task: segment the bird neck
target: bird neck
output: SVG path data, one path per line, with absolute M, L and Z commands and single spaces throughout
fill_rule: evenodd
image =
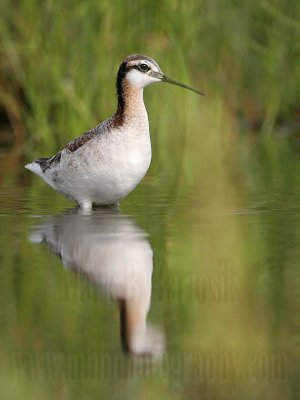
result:
M 148 302 L 144 303 L 139 300 L 122 300 L 119 302 L 120 310 L 120 314 L 121 336 L 122 344 L 125 350 L 134 352 L 136 345 L 136 341 L 144 341 L 146 336 L 146 332 L 147 326 L 146 321 L 149 308 Z
M 147 112 L 144 104 L 143 95 L 143 89 L 137 88 L 131 85 L 125 77 L 117 86 L 117 95 L 118 103 L 117 110 L 115 114 L 115 120 L 119 122 L 119 126 L 126 122 L 131 121 L 134 119 L 140 120 L 139 119 L 147 118 Z

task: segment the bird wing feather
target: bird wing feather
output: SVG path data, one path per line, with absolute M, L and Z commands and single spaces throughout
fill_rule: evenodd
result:
M 75 152 L 76 151 L 85 144 L 95 137 L 95 136 L 104 132 L 108 126 L 109 120 L 107 120 L 102 123 L 98 125 L 94 128 L 86 132 L 69 143 L 53 157 L 43 158 L 36 159 L 34 162 L 39 164 L 44 174 L 48 169 L 49 169 L 56 165 L 60 162 L 63 151 Z

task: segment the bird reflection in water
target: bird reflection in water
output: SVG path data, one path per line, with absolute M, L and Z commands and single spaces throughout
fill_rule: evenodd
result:
M 98 287 L 105 296 L 115 300 L 118 304 L 120 312 L 120 321 L 121 339 L 124 350 L 135 355 L 146 355 L 160 359 L 164 352 L 164 334 L 162 330 L 147 323 L 147 315 L 150 309 L 152 285 L 151 281 L 153 268 L 153 252 L 145 232 L 136 226 L 132 219 L 113 210 L 100 209 L 89 215 L 82 215 L 79 211 L 75 210 L 68 214 L 53 217 L 35 229 L 31 236 L 31 240 L 37 243 L 46 242 L 51 250 L 60 257 L 65 267 L 75 272 L 86 276 L 89 282 Z

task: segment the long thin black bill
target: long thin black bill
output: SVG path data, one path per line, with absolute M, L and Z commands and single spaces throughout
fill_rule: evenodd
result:
M 201 92 L 198 90 L 184 84 L 176 81 L 170 78 L 165 75 L 164 74 L 161 80 L 164 82 L 179 86 L 192 91 L 199 94 L 199 95 L 206 95 L 202 92 Z

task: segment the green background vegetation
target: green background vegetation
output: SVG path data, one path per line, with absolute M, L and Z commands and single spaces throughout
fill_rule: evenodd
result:
M 299 242 L 300 162 L 299 153 L 300 105 L 300 2 L 295 0 L 275 1 L 254 0 L 132 1 L 75 1 L 0 0 L 0 190 L 1 230 L 0 234 L 1 274 L 1 338 L 0 385 L 4 398 L 59 398 L 64 399 L 85 398 L 206 399 L 267 399 L 297 398 L 299 331 Z M 279 355 L 285 368 L 281 377 L 274 377 L 273 362 L 266 377 L 258 368 L 257 377 L 241 377 L 230 360 L 226 369 L 226 379 L 214 381 L 211 373 L 199 375 L 197 365 L 190 358 L 177 375 L 172 368 L 157 367 L 153 374 L 142 379 L 138 372 L 125 379 L 84 380 L 61 377 L 49 380 L 49 371 L 42 369 L 30 379 L 30 362 L 26 361 L 21 376 L 14 376 L 14 356 L 20 354 L 80 354 L 85 351 L 106 352 L 122 357 L 118 344 L 118 314 L 115 304 L 108 303 L 94 288 L 90 289 L 97 301 L 71 301 L 65 298 L 65 283 L 70 274 L 63 270 L 60 260 L 47 252 L 45 247 L 29 244 L 28 237 L 37 220 L 31 216 L 60 213 L 71 204 L 23 168 L 24 163 L 38 157 L 52 155 L 69 141 L 115 112 L 115 77 L 120 61 L 129 54 L 139 52 L 154 58 L 169 76 L 203 90 L 207 95 L 203 98 L 182 89 L 164 84 L 154 85 L 144 91 L 150 121 L 153 159 L 150 171 L 139 187 L 122 202 L 122 211 L 130 215 L 149 235 L 154 254 L 153 292 L 150 319 L 165 328 L 169 360 L 177 354 L 216 354 L 220 349 L 238 355 L 241 369 L 247 370 L 247 355 Z M 224 283 L 227 271 L 235 283 L 236 295 L 232 302 L 196 301 L 190 280 L 216 276 Z M 75 281 L 75 290 L 86 291 L 87 282 Z M 173 282 L 180 285 L 181 297 Z
M 119 63 L 128 54 L 140 52 L 154 57 L 170 75 L 203 88 L 207 94 L 206 108 L 216 98 L 221 104 L 221 108 L 232 122 L 243 122 L 250 130 L 254 128 L 266 134 L 277 124 L 287 124 L 290 128 L 291 120 L 299 116 L 300 86 L 299 4 L 296 0 L 276 1 L 232 1 L 204 0 L 184 2 L 170 0 L 157 2 L 133 1 L 129 3 L 98 1 L 91 0 L 87 2 L 22 0 L 18 2 L 1 0 L 1 93 L 0 104 L 13 123 L 16 118 L 26 131 L 31 146 L 38 146 L 45 151 L 60 145 L 113 112 L 115 105 L 113 85 Z M 178 90 L 172 92 L 160 88 L 158 93 L 151 89 L 152 94 L 149 106 L 150 115 L 159 117 L 152 120 L 157 125 L 162 118 L 166 124 L 174 123 L 174 115 L 183 114 L 188 119 L 193 119 L 189 112 L 176 104 L 184 102 L 186 94 Z

